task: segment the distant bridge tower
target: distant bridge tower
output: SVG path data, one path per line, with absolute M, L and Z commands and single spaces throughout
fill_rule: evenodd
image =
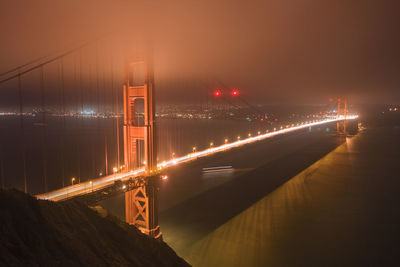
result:
M 126 222 L 134 225 L 139 228 L 142 232 L 156 238 L 160 237 L 161 233 L 159 228 L 157 214 L 157 197 L 156 178 L 152 174 L 156 173 L 157 165 L 157 150 L 155 140 L 155 115 L 154 92 L 154 80 L 152 62 L 149 58 L 131 61 L 126 64 L 125 83 L 123 88 L 124 94 L 124 158 L 126 171 L 130 171 L 145 165 L 147 180 L 146 185 L 134 190 L 125 193 Z
M 346 98 L 340 98 L 340 96 L 337 100 L 337 118 L 343 117 L 344 119 L 343 121 L 337 122 L 337 130 L 338 134 L 341 134 L 346 135 L 346 127 L 347 109 L 348 107 Z

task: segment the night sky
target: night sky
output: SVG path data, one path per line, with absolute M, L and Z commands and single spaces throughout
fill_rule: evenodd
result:
M 122 68 L 117 68 L 126 51 L 147 45 L 151 41 L 154 51 L 157 93 L 164 102 L 196 102 L 205 98 L 206 91 L 222 82 L 230 87 L 238 87 L 248 99 L 258 103 L 321 103 L 334 96 L 345 95 L 354 103 L 400 103 L 400 30 L 399 1 L 345 0 L 328 1 L 318 0 L 266 1 L 82 1 L 75 0 L 63 1 L 17 1 L 0 1 L 0 59 L 0 73 L 35 58 L 64 51 L 100 36 L 106 40 L 99 43 L 100 63 L 104 65 L 101 70 L 105 72 L 109 66 L 108 56 L 113 55 L 116 77 L 122 76 Z M 93 61 L 93 47 L 84 50 L 85 61 Z M 106 90 L 108 86 L 102 86 L 102 90 Z M 66 79 L 73 79 L 68 74 Z M 116 86 L 123 82 L 116 81 Z

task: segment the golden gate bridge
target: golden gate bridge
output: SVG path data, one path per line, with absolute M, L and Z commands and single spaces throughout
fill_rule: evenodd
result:
M 225 139 L 221 146 L 210 142 L 210 147 L 199 151 L 195 147 L 186 155 L 173 157 L 160 163 L 157 159 L 157 122 L 155 114 L 155 93 L 153 60 L 149 52 L 127 57 L 123 67 L 123 86 L 117 83 L 112 56 L 102 59 L 109 68 L 107 74 L 104 66 L 100 73 L 98 43 L 95 44 L 95 64 L 84 67 L 83 59 L 86 52 L 90 52 L 91 42 L 52 57 L 42 57 L 2 73 L 0 83 L 6 85 L 12 82 L 17 82 L 18 115 L 19 120 L 21 163 L 23 172 L 24 190 L 28 192 L 28 163 L 26 149 L 26 115 L 40 115 L 41 138 L 44 193 L 35 195 L 40 199 L 63 201 L 71 199 L 79 199 L 87 203 L 92 204 L 116 194 L 125 193 L 126 222 L 136 226 L 143 232 L 156 238 L 161 236 L 157 218 L 157 185 L 160 180 L 168 178 L 165 172 L 171 166 L 188 163 L 197 159 L 284 134 L 322 125 L 336 124 L 337 133 L 346 134 L 346 124 L 350 121 L 357 122 L 358 115 L 348 114 L 347 99 L 338 97 L 336 115 L 303 121 L 260 131 L 253 135 L 249 134 L 245 137 L 238 136 L 233 140 Z M 62 188 L 50 191 L 48 185 L 48 151 L 47 137 L 49 133 L 46 125 L 49 115 L 46 106 L 56 98 L 63 131 L 60 135 L 60 143 L 64 145 L 66 125 L 68 102 L 74 102 L 81 117 L 94 115 L 94 108 L 98 117 L 105 116 L 106 112 L 100 113 L 101 105 L 105 110 L 107 106 L 107 92 L 111 101 L 110 109 L 113 113 L 113 137 L 109 137 L 103 131 L 104 147 L 104 172 L 98 178 L 96 170 L 98 147 L 92 146 L 92 173 L 89 179 L 82 181 L 79 145 L 77 151 L 78 176 L 71 178 L 71 185 L 67 185 L 64 149 L 59 150 L 61 158 L 61 172 Z M 30 83 L 29 89 L 25 89 L 25 82 L 31 80 L 34 72 L 39 73 L 39 113 L 29 113 L 23 105 L 27 95 L 35 95 L 31 88 L 37 88 Z M 58 97 L 46 90 L 45 75 L 55 75 L 58 92 Z M 120 104 L 120 98 L 123 102 L 123 137 L 121 141 L 118 111 Z M 109 165 L 109 142 L 115 143 L 113 159 L 115 164 Z M 87 102 L 92 98 L 96 99 L 93 109 L 85 110 L 85 97 Z M 67 75 L 67 59 L 72 56 L 72 67 Z M 124 164 L 120 162 L 120 143 L 122 143 Z M 221 89 L 217 89 L 214 96 L 219 97 L 223 94 Z M 257 112 L 261 113 L 258 109 L 242 99 L 247 104 Z M 83 80 L 86 73 L 89 77 L 89 84 Z M 234 88 L 232 95 L 237 96 L 240 92 Z M 96 135 L 101 134 L 101 128 L 98 124 Z M 56 64 L 56 70 L 49 68 L 51 64 Z M 26 101 L 30 106 L 34 106 L 31 101 Z

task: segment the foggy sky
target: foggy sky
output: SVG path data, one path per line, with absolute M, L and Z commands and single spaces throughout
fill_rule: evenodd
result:
M 65 1 L 1 0 L 0 5 L 0 73 L 37 57 L 64 50 L 100 36 L 111 36 L 115 62 L 121 59 L 126 49 L 140 47 L 150 39 L 154 50 L 156 73 L 157 94 L 165 102 L 202 100 L 209 87 L 218 86 L 218 80 L 232 87 L 239 87 L 246 98 L 258 103 L 277 103 L 290 102 L 321 103 L 330 97 L 345 95 L 354 103 L 400 103 L 400 29 L 399 4 L 395 1 L 342 0 L 328 1 L 319 0 L 233 1 L 82 1 L 73 0 Z

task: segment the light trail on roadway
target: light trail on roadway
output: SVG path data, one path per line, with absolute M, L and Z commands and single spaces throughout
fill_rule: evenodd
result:
M 160 171 L 172 166 L 194 160 L 198 158 L 205 157 L 213 154 L 259 141 L 279 135 L 311 127 L 329 123 L 338 122 L 344 120 L 345 118 L 342 116 L 338 118 L 330 118 L 322 120 L 305 122 L 299 123 L 294 126 L 281 129 L 275 129 L 272 131 L 267 131 L 264 133 L 260 133 L 256 136 L 228 143 L 197 152 L 193 152 L 184 156 L 171 159 L 157 164 L 157 167 Z M 108 176 L 94 179 L 90 181 L 84 182 L 66 187 L 35 196 L 39 199 L 58 201 L 100 190 L 112 184 L 118 180 L 124 181 L 136 177 L 145 175 L 145 167 L 127 172 L 113 174 Z M 358 118 L 358 115 L 346 116 L 346 121 L 347 120 L 352 120 Z

